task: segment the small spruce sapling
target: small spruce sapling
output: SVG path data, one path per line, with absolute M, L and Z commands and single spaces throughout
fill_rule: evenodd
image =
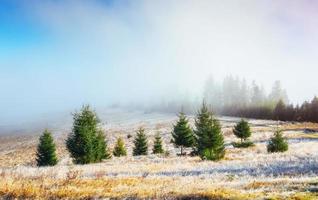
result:
M 234 135 L 242 140 L 241 141 L 240 143 L 235 143 L 237 142 L 232 143 L 234 147 L 239 147 L 239 148 L 243 147 L 245 148 L 251 146 L 253 146 L 253 143 L 251 141 L 247 141 L 247 139 L 251 136 L 251 132 L 250 127 L 248 123 L 248 122 L 243 119 L 241 119 L 241 121 L 236 124 L 233 130 Z
M 202 106 L 198 113 L 196 118 L 195 123 L 196 128 L 194 132 L 196 137 L 196 150 L 199 155 L 202 159 L 212 160 L 216 161 L 222 159 L 225 155 L 225 148 L 223 134 L 222 134 L 220 122 L 215 118 L 213 116 L 212 112 L 209 111 L 204 101 Z
M 57 161 L 56 151 L 56 147 L 51 133 L 47 130 L 45 130 L 39 139 L 39 143 L 37 149 L 36 157 L 37 165 L 40 166 L 53 166 L 57 164 L 58 160 Z
M 113 155 L 116 157 L 126 156 L 127 154 L 127 153 L 124 142 L 122 138 L 118 138 L 115 146 L 113 151 Z
M 172 137 L 173 138 L 172 141 L 175 145 L 175 146 L 180 147 L 180 154 L 182 157 L 183 153 L 183 149 L 186 147 L 192 147 L 194 143 L 194 138 L 192 130 L 189 125 L 188 122 L 188 120 L 183 112 L 180 112 L 178 121 L 177 122 L 174 126 L 173 128 Z
M 278 152 L 284 152 L 288 150 L 288 143 L 284 137 L 283 138 L 282 131 L 280 130 L 276 130 L 278 131 L 275 131 L 274 135 L 270 140 L 267 146 L 267 151 L 271 153 Z
M 137 134 L 134 140 L 134 144 L 133 155 L 136 156 L 143 155 L 147 155 L 148 153 L 148 143 L 147 138 L 144 132 L 144 130 L 145 129 L 141 128 L 137 131 Z
M 160 154 L 164 153 L 164 151 L 162 145 L 162 140 L 158 132 L 155 137 L 153 148 L 153 154 Z

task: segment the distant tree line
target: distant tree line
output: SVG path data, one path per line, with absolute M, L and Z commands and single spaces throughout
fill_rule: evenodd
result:
M 265 119 L 285 121 L 311 122 L 318 123 L 318 98 L 314 97 L 311 102 L 305 102 L 301 105 L 294 106 L 293 104 L 287 104 L 281 100 L 278 101 L 274 108 L 266 106 L 259 106 L 240 108 L 234 108 L 226 110 L 223 114 L 230 116 L 244 117 L 248 118 Z
M 282 87 L 280 81 L 275 81 L 272 87 L 270 92 L 267 94 L 262 86 L 258 85 L 254 80 L 251 84 L 247 84 L 246 80 L 236 77 L 230 76 L 225 77 L 222 84 L 217 83 L 211 75 L 206 81 L 204 89 L 204 99 L 206 99 L 207 103 L 211 105 L 212 109 L 219 114 L 229 116 L 243 117 L 247 118 L 268 119 L 274 119 L 274 110 L 277 104 L 281 101 L 287 104 L 289 102 L 287 93 Z
M 311 102 L 304 102 L 301 106 L 297 105 L 295 106 L 291 104 L 286 104 L 282 101 L 279 101 L 276 106 L 273 112 L 273 119 L 277 120 L 286 121 L 298 121 L 305 122 L 303 121 L 312 122 L 318 122 L 318 98 L 314 97 Z
M 236 115 L 240 114 L 256 116 L 267 118 L 275 107 L 279 100 L 283 100 L 283 102 L 288 103 L 289 101 L 286 91 L 282 87 L 279 81 L 275 81 L 269 94 L 266 93 L 264 87 L 258 85 L 255 81 L 248 83 L 245 79 L 241 79 L 237 77 L 227 76 L 221 81 L 216 81 L 211 75 L 205 82 L 203 90 L 203 98 L 208 106 L 212 109 L 213 113 L 227 115 Z M 195 114 L 197 110 L 201 105 L 201 98 L 196 101 L 194 97 L 183 95 L 177 100 L 163 101 L 147 109 L 150 111 L 155 111 L 172 112 L 174 113 L 179 112 L 181 105 L 185 113 Z
M 269 94 L 267 94 L 262 86 L 257 84 L 254 80 L 250 85 L 245 79 L 241 79 L 237 77 L 229 76 L 225 77 L 221 84 L 215 81 L 211 75 L 206 81 L 204 88 L 204 93 L 203 95 L 208 104 L 210 104 L 215 112 L 228 112 L 232 109 L 238 108 L 255 107 L 269 107 L 273 108 L 279 100 L 283 100 L 284 102 L 288 103 L 288 97 L 286 91 L 282 87 L 280 81 L 275 81 Z
M 285 121 L 297 121 L 302 122 L 306 121 L 311 122 L 318 122 L 318 102 L 317 97 L 314 97 L 312 101 L 307 101 L 300 105 L 294 105 L 289 102 L 288 96 L 286 90 L 283 89 L 280 81 L 275 81 L 269 93 L 266 93 L 264 88 L 256 83 L 255 81 L 248 83 L 245 79 L 241 79 L 237 77 L 229 76 L 225 77 L 221 82 L 216 81 L 211 75 L 205 82 L 203 96 L 208 106 L 211 107 L 212 111 L 216 114 L 228 116 L 249 118 L 278 120 Z M 171 112 L 176 113 L 182 106 L 184 113 L 195 114 L 197 109 L 200 105 L 200 102 L 196 101 L 188 96 L 184 96 L 178 100 L 170 101 L 163 101 L 148 108 L 149 111 Z
M 231 76 L 224 77 L 223 84 L 218 84 L 212 77 L 208 78 L 205 84 L 204 93 L 204 97 L 207 101 L 217 113 L 223 115 L 240 117 L 262 119 L 268 119 L 286 121 L 298 121 L 302 122 L 306 121 L 311 122 L 318 122 L 318 98 L 315 96 L 311 102 L 305 102 L 301 105 L 294 105 L 289 103 L 287 92 L 283 89 L 281 84 L 279 81 L 275 81 L 268 95 L 266 93 L 263 87 L 258 85 L 253 81 L 250 85 L 243 79 Z

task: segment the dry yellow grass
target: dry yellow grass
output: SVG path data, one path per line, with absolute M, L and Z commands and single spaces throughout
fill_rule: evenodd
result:
M 291 138 L 309 139 L 318 139 L 318 133 L 308 133 L 306 134 L 299 134 Z
M 0 153 L 0 167 L 10 167 L 22 165 L 35 165 L 36 150 L 36 146 L 37 140 L 34 139 L 29 141 L 27 144 L 24 144 L 20 146 L 14 146 L 14 138 L 10 141 L 7 142 L 12 145 L 13 149 L 9 151 L 1 152 Z M 59 140 L 58 142 L 57 140 L 57 154 L 59 157 L 63 157 L 68 154 L 67 153 L 64 142 L 63 140 Z
M 216 199 L 246 200 L 251 199 L 263 199 L 263 197 L 279 199 L 314 199 L 318 197 L 309 193 L 297 193 L 281 195 L 276 192 L 244 191 L 236 189 L 220 188 L 214 186 L 213 181 L 206 179 L 201 180 L 197 179 L 177 178 L 168 177 L 164 178 L 113 178 L 91 179 L 53 179 L 47 178 L 23 179 L 1 177 L 3 178 L 0 182 L 0 195 L 9 198 L 54 199 L 70 199 L 107 198 L 126 198 L 128 197 L 141 199 L 146 198 L 168 198 L 195 197 L 199 199 L 203 198 Z M 285 182 L 278 182 L 274 183 L 266 182 L 255 182 L 248 185 L 248 187 L 258 188 L 260 187 L 265 188 L 271 184 L 279 184 Z
M 285 130 L 294 130 L 309 129 L 318 131 L 318 123 L 305 122 L 301 123 L 302 122 L 299 122 L 295 123 L 286 123 L 281 126 L 282 129 Z

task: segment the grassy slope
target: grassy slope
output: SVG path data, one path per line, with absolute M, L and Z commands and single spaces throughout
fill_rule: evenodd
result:
M 0 191 L 0 195 L 4 197 L 19 198 L 99 198 L 108 197 L 121 198 L 125 197 L 152 198 L 160 198 L 169 197 L 174 198 L 189 197 L 223 199 L 318 199 L 315 192 L 318 181 L 317 177 L 318 171 L 318 149 L 315 133 L 305 135 L 301 129 L 308 128 L 317 128 L 316 124 L 284 124 L 282 128 L 289 130 L 284 134 L 290 138 L 307 138 L 307 140 L 293 140 L 290 145 L 290 149 L 287 153 L 279 154 L 267 154 L 265 141 L 273 134 L 271 125 L 262 126 L 263 121 L 256 121 L 253 129 L 255 133 L 252 138 L 256 145 L 247 149 L 234 149 L 228 146 L 226 159 L 217 163 L 213 162 L 201 161 L 197 158 L 181 158 L 174 156 L 178 150 L 169 144 L 171 127 L 171 120 L 157 122 L 153 124 L 143 124 L 148 129 L 147 133 L 151 139 L 157 131 L 161 132 L 165 142 L 165 147 L 172 154 L 167 158 L 155 156 L 116 158 L 97 164 L 78 166 L 71 165 L 63 144 L 65 134 L 60 134 L 56 139 L 58 146 L 58 152 L 61 160 L 58 166 L 45 168 L 34 167 L 34 155 L 37 139 L 33 137 L 22 137 L 3 140 L 0 139 L 0 143 L 5 142 L 6 147 L 0 150 Z M 126 138 L 127 133 L 134 134 L 130 126 L 105 127 L 111 144 L 119 135 L 123 136 L 130 152 L 132 141 Z M 227 144 L 237 140 L 231 133 L 232 123 L 225 121 L 223 129 Z M 137 128 L 141 124 L 137 124 L 132 127 Z

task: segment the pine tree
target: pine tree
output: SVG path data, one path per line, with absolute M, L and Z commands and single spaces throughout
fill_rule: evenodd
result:
M 99 120 L 95 112 L 91 110 L 89 106 L 83 106 L 80 112 L 73 115 L 74 122 L 73 123 L 73 129 L 66 140 L 66 144 L 67 148 L 70 153 L 73 160 L 76 164 L 83 164 L 99 162 L 104 158 L 106 158 L 106 145 L 104 136 L 100 135 L 101 130 L 98 127 Z
M 53 166 L 57 164 L 56 147 L 53 140 L 51 133 L 47 130 L 45 130 L 39 139 L 39 143 L 37 149 L 36 157 L 37 165 L 40 166 Z
M 183 148 L 188 147 L 192 147 L 194 143 L 194 140 L 193 133 L 190 127 L 189 128 L 188 120 L 183 112 L 180 112 L 178 121 L 177 122 L 174 126 L 172 134 L 173 139 L 172 142 L 178 147 L 180 147 L 180 151 L 181 151 L 180 155 L 183 155 Z
M 237 123 L 233 130 L 234 135 L 239 138 L 241 139 L 241 143 L 243 143 L 243 140 L 246 141 L 246 139 L 250 137 L 251 135 L 250 127 L 248 123 L 248 122 L 243 119 L 241 119 L 241 121 Z
M 284 137 L 282 136 L 282 132 L 281 130 L 277 130 L 274 135 L 270 140 L 267 146 L 267 151 L 272 153 L 275 152 L 284 152 L 288 150 L 288 144 Z
M 143 155 L 147 155 L 148 153 L 148 149 L 147 138 L 144 132 L 144 130 L 145 129 L 141 128 L 137 131 L 137 134 L 134 140 L 134 145 L 133 154 L 134 156 Z
M 158 132 L 155 137 L 155 139 L 153 147 L 153 154 L 160 154 L 164 153 L 164 151 L 162 145 L 162 140 Z
M 199 154 L 202 159 L 213 160 L 219 160 L 223 158 L 225 154 L 224 138 L 223 137 L 221 130 L 221 126 L 218 120 L 214 118 L 212 114 L 208 109 L 204 101 L 199 112 L 198 113 L 197 118 L 195 122 L 196 130 L 195 129 L 196 141 L 197 153 Z
M 126 156 L 127 154 L 124 142 L 122 138 L 118 138 L 115 146 L 113 151 L 113 155 L 117 157 Z

